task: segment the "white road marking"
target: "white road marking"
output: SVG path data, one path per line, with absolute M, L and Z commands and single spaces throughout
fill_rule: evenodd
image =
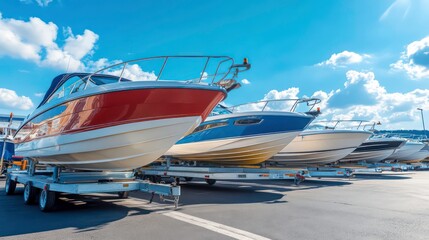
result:
M 176 211 L 164 212 L 163 215 L 185 222 L 198 226 L 202 227 L 215 232 L 228 236 L 235 239 L 244 240 L 269 240 L 269 238 L 254 234 L 246 231 L 231 227 L 218 223 L 200 218 L 196 217 Z
M 173 210 L 171 210 L 171 206 L 167 207 L 154 202 L 150 204 L 145 200 L 133 197 L 129 197 L 129 198 L 122 202 L 121 205 L 133 207 L 138 206 L 142 207 L 148 210 L 154 211 L 159 214 L 166 216 L 191 224 L 208 229 L 217 233 L 225 235 L 235 239 L 244 240 L 271 240 L 265 237 L 242 230 L 224 225 L 219 223 L 207 220 Z M 144 206 L 141 205 L 145 202 Z

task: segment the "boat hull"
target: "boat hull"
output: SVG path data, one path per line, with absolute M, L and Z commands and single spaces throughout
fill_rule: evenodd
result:
M 28 144 L 21 145 L 19 149 L 19 154 L 25 156 L 34 156 L 31 158 L 42 164 L 59 165 L 69 168 L 87 170 L 123 170 L 132 169 L 146 165 L 158 158 L 188 131 L 196 127 L 201 121 L 201 117 L 188 117 L 184 118 L 179 118 L 158 120 L 127 124 L 79 133 L 55 136 L 34 141 Z
M 293 140 L 300 132 L 298 131 L 294 132 L 271 134 L 257 136 L 233 138 L 218 140 L 175 145 L 164 155 L 173 155 L 175 158 L 188 161 L 199 161 L 223 164 L 229 164 L 246 165 L 257 164 L 263 162 L 281 150 L 285 145 Z
M 396 161 L 398 162 L 410 160 L 410 158 L 409 157 L 413 158 L 412 155 L 413 155 L 420 151 L 425 145 L 425 144 L 417 142 L 406 142 L 405 145 L 400 148 L 393 154 L 386 159 L 388 161 Z
M 294 139 L 313 119 L 313 117 L 296 113 L 268 112 L 249 112 L 237 114 L 227 114 L 208 118 L 205 122 L 198 127 L 195 132 L 182 139 L 177 143 L 165 154 L 179 160 L 209 162 L 221 165 L 228 164 L 241 165 L 258 164 L 265 161 L 282 149 Z
M 401 158 L 400 162 L 407 163 L 417 163 L 422 161 L 428 157 L 429 157 L 429 147 L 426 143 L 425 145 L 421 150 L 416 153 L 406 156 L 402 158 Z
M 74 169 L 97 170 L 129 170 L 149 164 L 158 158 L 181 138 L 200 124 L 219 101 L 223 99 L 225 95 L 224 91 L 218 88 L 204 86 L 200 88 L 190 86 L 178 88 L 166 86 L 166 82 L 156 88 L 150 83 L 131 82 L 126 84 L 132 87 L 126 88 L 122 87 L 120 91 L 105 92 L 68 100 L 39 112 L 29 119 L 17 133 L 21 138 L 16 141 L 16 153 L 44 164 L 59 165 Z
M 371 135 L 371 133 L 363 131 L 333 130 L 325 130 L 321 131 L 313 131 L 303 132 L 298 136 L 289 144 L 272 158 L 271 161 L 281 164 L 292 165 L 321 164 L 327 164 L 335 162 L 345 157 L 351 153 Z
M 373 140 L 374 139 L 366 141 L 354 151 L 350 154 L 344 158 L 339 161 L 342 162 L 358 162 L 363 161 L 369 163 L 374 163 L 383 161 L 394 153 L 397 148 L 401 147 L 404 143 L 404 141 L 398 141 L 386 139 L 379 139 Z

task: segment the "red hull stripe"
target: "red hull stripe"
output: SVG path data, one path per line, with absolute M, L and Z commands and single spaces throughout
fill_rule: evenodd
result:
M 34 139 L 63 134 L 67 134 L 81 132 L 125 124 L 153 120 L 194 116 L 201 116 L 204 121 L 212 110 L 225 96 L 222 91 L 218 91 L 202 89 L 164 88 L 157 88 L 155 89 L 144 89 L 113 92 L 95 95 L 71 101 L 51 109 L 43 113 L 26 124 L 20 131 L 25 131 L 24 137 L 17 140 L 18 143 L 30 141 Z

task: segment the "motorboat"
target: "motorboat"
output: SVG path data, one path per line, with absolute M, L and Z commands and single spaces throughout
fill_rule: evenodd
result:
M 374 137 L 376 138 L 371 138 L 365 141 L 355 150 L 347 156 L 339 161 L 342 162 L 360 162 L 375 163 L 380 162 L 386 160 L 390 156 L 398 149 L 404 145 L 406 141 L 401 139 L 395 139 L 383 137 Z
M 419 152 L 427 145 L 423 143 L 418 141 L 405 140 L 404 138 L 404 141 L 406 141 L 404 145 L 400 148 L 393 154 L 386 159 L 387 161 L 396 162 L 412 162 L 424 159 L 426 154 L 425 150 L 420 153 Z
M 186 134 L 193 131 L 206 118 L 216 105 L 226 97 L 227 93 L 224 85 L 219 82 L 228 83 L 230 73 L 234 72 L 235 78 L 240 68 L 250 68 L 250 63 L 234 64 L 233 58 L 218 56 L 163 56 L 133 60 L 116 64 L 92 73 L 70 73 L 62 74 L 54 78 L 42 101 L 35 111 L 26 118 L 16 134 L 16 153 L 37 163 L 81 170 L 114 171 L 134 169 L 149 164 L 157 159 Z M 173 67 L 168 77 L 163 77 L 171 60 L 185 60 L 190 59 L 203 60 L 203 69 L 197 69 L 197 78 L 181 79 L 173 77 L 184 67 Z M 146 72 L 145 66 L 154 66 L 154 64 L 145 64 L 153 60 L 162 64 L 156 75 L 154 71 Z M 208 73 L 208 62 L 216 61 L 217 66 L 215 74 Z M 220 66 L 227 64 L 225 72 L 219 72 Z M 212 78 L 212 84 L 203 82 Z M 133 71 L 139 73 L 133 75 Z
M 295 165 L 322 165 L 336 162 L 350 154 L 366 140 L 372 135 L 372 131 L 345 129 L 339 129 L 335 127 L 328 127 L 319 123 L 314 123 L 296 137 L 293 141 L 271 158 L 270 161 L 276 164 Z M 334 125 L 337 126 L 341 120 L 336 120 Z
M 404 157 L 400 160 L 400 162 L 405 163 L 418 163 L 429 157 L 429 146 L 428 144 L 424 144 L 424 146 L 422 149 L 415 153 Z
M 191 133 L 179 141 L 169 150 L 165 154 L 167 157 L 184 161 L 188 161 L 207 162 L 218 165 L 249 165 L 258 164 L 268 159 L 282 149 L 294 139 L 315 117 L 311 114 L 318 111 L 312 111 L 315 104 L 319 103 L 320 99 L 283 99 L 281 100 L 270 100 L 244 104 L 227 108 L 227 107 L 220 105 L 214 110 L 211 116 Z M 293 101 L 290 111 L 275 111 L 269 107 L 270 103 L 278 104 L 283 101 Z M 294 112 L 297 105 L 304 102 L 311 107 L 309 113 L 300 113 Z
M 10 161 L 14 155 L 15 154 L 15 150 L 14 145 L 13 136 L 24 118 L 23 116 L 14 116 L 12 113 L 9 115 L 0 114 L 0 155 L 1 161 Z

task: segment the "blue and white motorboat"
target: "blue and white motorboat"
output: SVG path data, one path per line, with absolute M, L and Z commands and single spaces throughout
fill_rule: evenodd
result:
M 209 117 L 198 127 L 190 134 L 178 141 L 165 155 L 177 160 L 190 161 L 208 162 L 220 165 L 236 164 L 237 165 L 247 165 L 258 164 L 265 161 L 281 150 L 287 145 L 312 122 L 315 116 L 311 114 L 315 104 L 320 103 L 319 99 L 287 99 L 282 100 L 271 100 L 245 104 L 228 108 L 219 104 Z M 273 103 L 277 104 L 281 101 L 292 101 L 291 108 L 289 111 L 276 111 L 269 107 L 269 103 Z M 304 102 L 311 107 L 309 113 L 300 113 L 294 112 L 297 105 Z M 254 109 L 249 112 L 248 109 Z

